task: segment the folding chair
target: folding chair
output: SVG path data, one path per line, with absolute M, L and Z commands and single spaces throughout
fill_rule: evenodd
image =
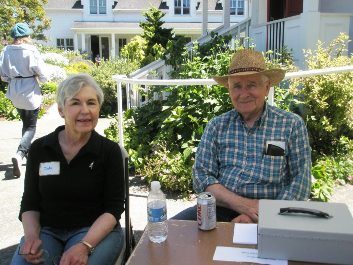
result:
M 115 264 L 116 265 L 126 264 L 125 263 L 129 257 L 135 245 L 135 240 L 133 234 L 133 230 L 132 228 L 129 207 L 129 181 L 128 160 L 128 154 L 125 148 L 124 148 L 120 146 L 122 152 L 122 156 L 124 161 L 124 171 L 125 193 L 125 213 L 124 211 L 125 219 L 125 230 L 124 228 L 125 242 L 123 248 Z

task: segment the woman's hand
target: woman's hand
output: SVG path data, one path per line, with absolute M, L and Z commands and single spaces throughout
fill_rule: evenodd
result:
M 43 263 L 45 258 L 44 254 L 44 250 L 41 248 L 42 242 L 38 237 L 34 237 L 32 238 L 26 238 L 24 244 L 20 247 L 19 252 L 19 253 L 28 263 L 37 264 Z
M 77 243 L 70 248 L 66 251 L 64 252 L 60 261 L 60 265 L 86 265 L 88 262 L 88 257 L 89 251 L 87 247 L 81 243 Z

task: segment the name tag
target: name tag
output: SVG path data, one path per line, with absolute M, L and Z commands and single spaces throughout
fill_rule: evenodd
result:
M 39 175 L 41 176 L 54 175 L 59 175 L 60 173 L 60 162 L 56 161 L 54 162 L 48 162 L 40 163 L 39 171 Z

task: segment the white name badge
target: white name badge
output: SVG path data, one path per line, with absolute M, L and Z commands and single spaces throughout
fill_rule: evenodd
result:
M 60 173 L 60 162 L 56 161 L 54 162 L 46 162 L 40 163 L 39 171 L 39 175 L 41 176 L 54 175 L 59 175 Z

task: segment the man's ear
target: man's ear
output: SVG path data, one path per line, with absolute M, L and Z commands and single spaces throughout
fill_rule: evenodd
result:
M 270 82 L 268 79 L 267 81 L 265 81 L 266 95 L 267 97 L 269 93 L 271 87 Z

